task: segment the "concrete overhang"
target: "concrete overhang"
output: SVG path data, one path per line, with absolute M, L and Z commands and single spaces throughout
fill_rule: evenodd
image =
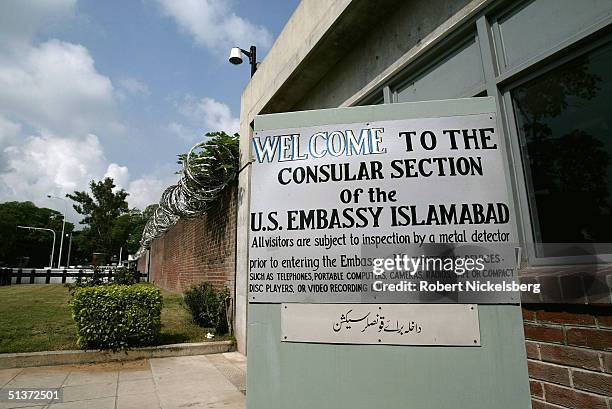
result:
M 257 71 L 244 90 L 241 99 L 241 120 L 242 126 L 251 122 L 255 115 L 260 114 L 290 111 L 321 78 L 348 53 L 359 47 L 360 39 L 368 34 L 373 27 L 380 25 L 384 15 L 390 12 L 400 0 L 334 0 L 302 0 L 279 36 L 259 66 Z

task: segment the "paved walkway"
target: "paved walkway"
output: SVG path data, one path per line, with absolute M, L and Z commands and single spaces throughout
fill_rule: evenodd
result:
M 164 358 L 118 363 L 38 367 L 0 370 L 0 389 L 5 390 L 12 388 L 63 388 L 63 402 L 49 405 L 38 403 L 24 403 L 18 404 L 0 401 L 0 409 L 20 407 L 63 409 L 142 409 L 207 408 L 242 409 L 246 408 L 245 389 L 246 358 L 237 352 L 220 354 Z

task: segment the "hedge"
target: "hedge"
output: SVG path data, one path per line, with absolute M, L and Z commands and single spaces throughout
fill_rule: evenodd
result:
M 194 320 L 200 326 L 206 328 L 214 328 L 216 335 L 222 335 L 228 332 L 228 327 L 227 312 L 228 306 L 227 304 L 230 299 L 229 289 L 225 287 L 216 291 L 210 283 L 205 282 L 187 289 L 184 294 L 184 301 Z
M 161 312 L 163 304 L 163 299 L 159 289 L 145 284 L 136 285 L 106 285 L 82 288 L 78 288 L 75 292 L 71 303 L 72 313 L 77 329 L 77 341 L 80 348 L 85 348 L 115 351 L 131 347 L 150 345 L 157 340 L 161 326 Z

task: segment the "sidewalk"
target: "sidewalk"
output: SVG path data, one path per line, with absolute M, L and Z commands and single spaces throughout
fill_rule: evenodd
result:
M 139 408 L 151 409 L 158 408 L 166 409 L 181 408 L 207 408 L 242 409 L 246 407 L 245 388 L 246 358 L 237 352 L 219 354 L 163 358 L 117 363 L 82 365 L 36 367 L 0 370 L 0 387 L 4 390 L 12 388 L 63 388 L 63 402 L 49 405 L 45 403 L 30 403 L 0 402 L 0 409 L 21 407 L 34 408 L 69 409 L 124 409 Z

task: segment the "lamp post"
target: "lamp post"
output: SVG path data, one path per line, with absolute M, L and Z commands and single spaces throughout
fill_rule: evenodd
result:
M 48 198 L 60 200 L 64 202 L 64 209 L 63 218 L 62 229 L 60 245 L 59 254 L 57 265 L 58 270 L 60 268 L 62 253 L 63 248 L 64 234 L 66 218 L 67 203 L 65 199 L 55 196 L 51 195 L 47 195 Z
M 243 54 L 249 58 L 249 62 L 251 67 L 251 76 L 252 78 L 257 69 L 256 47 L 251 45 L 249 51 L 243 49 L 239 47 L 233 47 L 230 52 L 229 62 L 235 65 L 239 65 L 243 62 L 242 55 Z
M 54 230 L 46 228 L 41 228 L 29 226 L 20 226 L 19 224 L 18 228 L 30 230 L 39 230 L 48 231 L 52 233 L 53 235 L 53 241 L 50 258 L 50 267 L 53 268 L 54 248 L 55 248 L 56 234 Z
M 71 253 L 72 239 L 73 232 L 72 231 L 70 232 L 69 243 L 68 253 L 66 265 L 69 269 L 70 267 L 70 257 Z

